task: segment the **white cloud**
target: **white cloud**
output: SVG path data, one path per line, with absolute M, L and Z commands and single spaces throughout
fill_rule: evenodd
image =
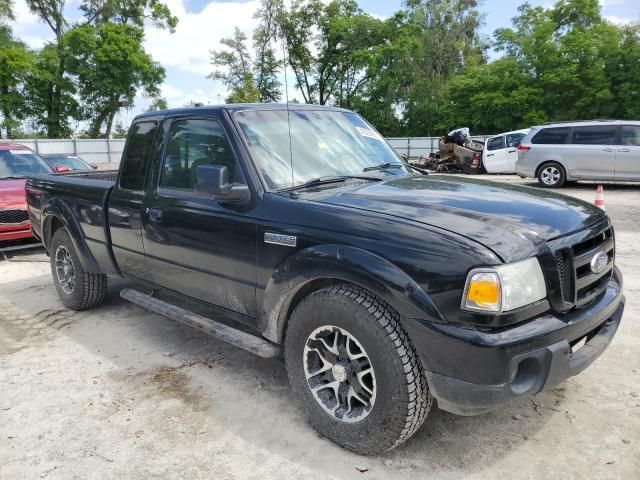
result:
M 25 0 L 16 0 L 13 4 L 13 9 L 15 20 L 11 25 L 13 29 L 15 37 L 20 39 L 32 48 L 41 48 L 45 43 L 53 38 L 53 34 L 48 27 L 41 23 L 39 17 L 30 12 Z
M 196 13 L 188 12 L 185 7 L 184 0 L 170 0 L 166 2 L 173 14 L 177 16 L 179 20 L 175 33 L 171 34 L 167 31 L 149 27 L 146 32 L 145 48 L 152 57 L 166 67 L 174 67 L 185 72 L 199 74 L 205 76 L 213 70 L 210 64 L 210 50 L 218 48 L 220 39 L 231 36 L 236 25 L 250 38 L 256 24 L 253 16 L 259 5 L 259 1 L 239 2 L 210 3 L 200 12 Z
M 635 20 L 629 17 L 622 17 L 614 15 L 605 15 L 604 18 L 610 22 L 619 25 L 625 25 L 630 23 L 634 21 Z
M 173 108 L 182 107 L 191 102 L 207 104 L 216 104 L 221 103 L 224 97 L 222 94 L 218 97 L 217 93 L 213 93 L 216 89 L 206 92 L 201 88 L 196 88 L 191 91 L 186 91 L 165 82 L 161 87 L 161 94 L 167 101 L 168 107 Z M 136 106 L 139 104 L 138 100 L 142 100 L 140 95 L 136 102 Z M 140 104 L 149 102 L 142 101 Z
M 599 0 L 600 5 L 604 8 L 609 6 L 618 5 L 624 3 L 624 0 Z

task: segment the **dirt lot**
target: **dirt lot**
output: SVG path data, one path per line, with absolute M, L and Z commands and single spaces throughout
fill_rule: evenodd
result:
M 498 412 L 468 419 L 433 409 L 422 429 L 407 444 L 378 458 L 366 458 L 347 453 L 315 434 L 292 402 L 282 361 L 266 361 L 122 301 L 117 296 L 123 282 L 112 281 L 108 302 L 94 311 L 77 313 L 65 310 L 58 301 L 43 253 L 13 255 L 11 261 L 0 260 L 0 479 L 101 479 L 349 478 L 366 479 L 423 478 L 616 478 L 640 478 L 640 251 L 640 186 L 605 185 L 606 205 L 617 231 L 617 261 L 624 274 L 627 307 L 619 333 L 608 351 L 593 366 L 554 390 L 516 401 Z M 594 185 L 578 185 L 562 192 L 593 202 Z M 514 177 L 499 177 L 500 181 L 519 182 Z

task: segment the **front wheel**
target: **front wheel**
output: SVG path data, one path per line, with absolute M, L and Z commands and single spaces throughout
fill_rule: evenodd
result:
M 545 164 L 539 169 L 537 177 L 541 186 L 551 188 L 557 188 L 563 186 L 566 180 L 566 174 L 564 168 L 559 163 L 553 162 Z
M 410 438 L 422 424 L 431 406 L 432 401 L 421 362 L 406 333 L 399 322 L 398 314 L 368 291 L 352 285 L 335 285 L 313 293 L 301 301 L 292 314 L 286 334 L 284 355 L 290 383 L 310 422 L 320 433 L 336 443 L 357 453 L 367 455 L 378 454 L 393 448 Z
M 60 228 L 54 232 L 50 247 L 50 262 L 55 287 L 64 305 L 73 310 L 84 310 L 96 307 L 103 303 L 107 289 L 107 278 L 105 274 L 86 272 L 82 266 L 70 236 L 66 228 Z

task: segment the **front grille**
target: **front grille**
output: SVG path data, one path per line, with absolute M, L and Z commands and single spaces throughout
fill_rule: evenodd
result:
M 570 270 L 570 259 L 567 251 L 562 250 L 555 252 L 554 256 L 560 281 L 560 289 L 563 300 L 571 297 L 572 293 L 572 273 Z
M 29 218 L 27 210 L 4 210 L 0 212 L 0 224 L 20 224 L 26 222 Z
M 613 231 L 610 226 L 595 235 L 571 245 L 555 250 L 554 255 L 555 265 L 558 284 L 558 289 L 562 302 L 563 311 L 574 307 L 581 308 L 592 302 L 605 289 L 613 271 L 615 250 Z M 591 264 L 593 257 L 600 252 L 604 252 L 607 256 L 607 262 L 605 268 L 600 272 L 596 273 L 592 271 Z

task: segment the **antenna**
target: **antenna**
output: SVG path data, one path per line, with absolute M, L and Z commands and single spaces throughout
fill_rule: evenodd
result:
M 287 63 L 286 47 L 287 43 L 286 35 L 282 33 L 282 29 L 280 29 L 282 34 L 283 65 L 284 70 L 285 88 L 285 96 L 287 115 L 288 131 L 289 139 L 290 155 L 291 177 L 291 187 L 294 187 L 293 152 L 292 149 L 292 140 L 291 129 L 290 112 L 288 90 Z M 280 9 L 280 13 L 282 20 L 284 17 L 281 4 Z M 298 196 L 292 189 L 291 194 L 293 196 Z

